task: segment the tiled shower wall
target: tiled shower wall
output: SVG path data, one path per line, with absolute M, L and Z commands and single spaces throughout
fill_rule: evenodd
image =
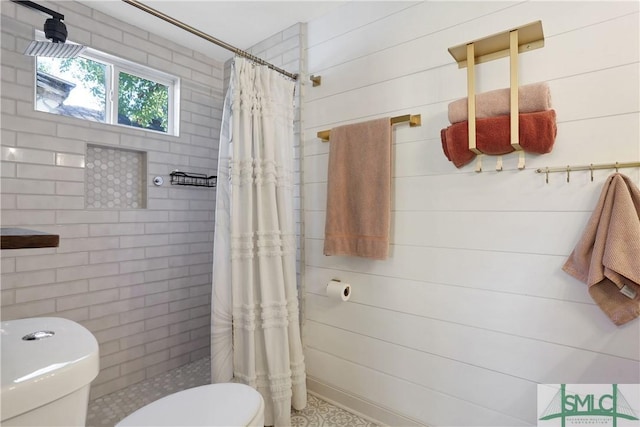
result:
M 179 76 L 181 80 L 181 120 L 179 137 L 33 111 L 34 59 L 21 53 L 43 23 L 43 17 L 39 12 L 2 0 L 2 117 L 2 226 L 27 228 L 60 234 L 60 248 L 2 250 L 2 320 L 36 316 L 58 316 L 78 321 L 94 333 L 100 344 L 100 374 L 93 383 L 92 398 L 100 396 L 169 369 L 208 355 L 212 250 L 215 196 L 215 189 L 169 185 L 169 173 L 175 169 L 196 173 L 215 174 L 222 102 L 223 64 L 74 2 L 41 2 L 45 6 L 65 14 L 70 39 L 111 54 Z M 88 144 L 115 147 L 147 152 L 147 207 L 143 209 L 86 209 L 84 156 Z M 153 176 L 164 177 L 164 186 L 153 186 Z

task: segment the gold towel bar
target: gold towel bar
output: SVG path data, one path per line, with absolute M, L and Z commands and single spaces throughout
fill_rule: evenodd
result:
M 390 121 L 391 125 L 408 122 L 410 127 L 421 126 L 421 114 L 413 115 L 408 115 L 410 114 L 400 116 L 392 117 L 391 116 Z M 326 130 L 317 132 L 317 137 L 321 139 L 324 142 L 328 142 L 330 138 L 330 130 Z

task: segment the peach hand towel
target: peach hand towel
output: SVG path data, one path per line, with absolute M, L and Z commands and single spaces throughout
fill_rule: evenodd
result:
M 551 109 L 551 101 L 550 90 L 546 82 L 541 82 L 518 87 L 518 101 L 519 113 L 526 113 L 538 111 L 543 111 Z M 510 88 L 505 88 L 476 94 L 476 118 L 484 118 L 510 114 Z M 450 103 L 448 107 L 448 115 L 450 123 L 454 124 L 468 120 L 468 98 L 464 98 Z
M 540 154 L 548 153 L 552 150 L 557 132 L 555 110 L 519 114 L 519 144 L 525 152 Z M 503 155 L 514 151 L 510 141 L 510 116 L 505 115 L 476 120 L 476 146 L 482 152 L 489 155 Z M 447 128 L 441 130 L 441 139 L 443 150 L 448 159 L 453 162 L 455 166 L 459 168 L 472 161 L 476 155 L 468 149 L 468 121 L 451 125 Z
M 391 126 L 389 117 L 356 124 L 342 126 L 331 129 L 328 171 L 327 203 L 325 229 L 324 255 L 349 255 L 382 260 L 388 257 L 390 218 L 391 164 Z
M 583 235 L 563 267 L 564 271 L 587 284 L 591 297 L 616 325 L 622 325 L 640 316 L 640 191 L 628 177 L 615 172 L 607 179 L 597 205 L 585 228 Z

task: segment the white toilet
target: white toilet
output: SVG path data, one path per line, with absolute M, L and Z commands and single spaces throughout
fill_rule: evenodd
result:
M 172 394 L 156 401 L 136 411 L 118 423 L 115 427 L 166 426 L 239 426 L 264 427 L 264 402 L 262 396 L 254 389 L 244 384 L 228 383 L 206 385 L 189 389 Z
M 0 323 L 1 388 L 0 399 L 1 410 L 0 424 L 4 426 L 85 426 L 90 383 L 97 376 L 99 369 L 99 357 L 98 344 L 94 336 L 84 327 L 72 321 L 60 318 L 44 317 L 7 321 Z

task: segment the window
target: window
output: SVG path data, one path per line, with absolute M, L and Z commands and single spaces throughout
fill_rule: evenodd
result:
M 145 129 L 178 136 L 179 110 L 179 78 L 88 48 L 78 57 L 69 59 L 40 57 L 36 57 L 36 83 L 35 110 L 95 121 Z

